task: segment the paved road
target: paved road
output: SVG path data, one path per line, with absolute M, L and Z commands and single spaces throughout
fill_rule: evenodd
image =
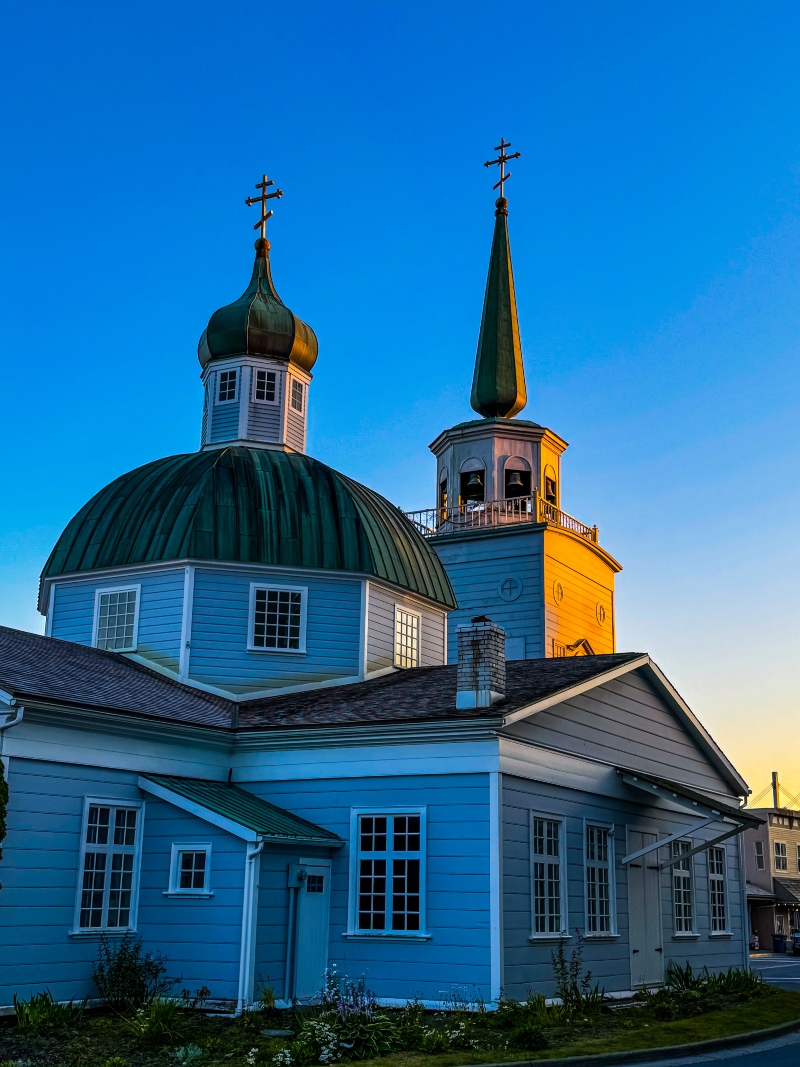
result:
M 638 1067 L 694 1067 L 692 1065 L 730 1063 L 732 1067 L 800 1067 L 800 1034 L 793 1034 L 782 1038 L 750 1048 L 732 1049 L 695 1057 L 686 1058 L 664 1059 L 650 1063 L 638 1065 Z
M 771 983 L 783 988 L 793 990 L 800 990 L 800 956 L 786 955 L 776 955 L 769 953 L 752 953 L 750 959 L 752 968 L 760 971 L 763 976 Z M 800 1059 L 797 1066 L 800 1067 Z

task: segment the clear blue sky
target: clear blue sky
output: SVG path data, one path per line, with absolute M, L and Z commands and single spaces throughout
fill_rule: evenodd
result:
M 35 599 L 38 572 L 61 528 L 86 499 L 115 476 L 155 457 L 197 448 L 201 402 L 195 344 L 211 312 L 243 291 L 251 270 L 253 214 L 242 203 L 265 168 L 284 189 L 270 232 L 277 290 L 320 336 L 312 394 L 310 452 L 411 509 L 433 501 L 433 464 L 426 446 L 442 428 L 465 418 L 493 218 L 491 176 L 481 165 L 502 134 L 523 152 L 509 185 L 511 235 L 530 400 L 524 416 L 551 426 L 571 443 L 563 470 L 563 506 L 600 530 L 603 544 L 626 566 L 618 581 L 618 646 L 650 651 L 758 789 L 775 766 L 793 791 L 800 790 L 797 744 L 800 607 L 800 448 L 798 444 L 800 5 L 788 2 L 528 2 L 262 3 L 43 3 L 5 5 L 0 16 L 2 303 L 0 623 L 41 630 Z

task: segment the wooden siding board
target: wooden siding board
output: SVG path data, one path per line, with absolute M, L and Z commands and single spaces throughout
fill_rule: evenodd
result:
M 233 402 L 227 402 L 222 405 L 216 405 L 212 408 L 210 442 L 219 443 L 230 440 L 236 440 L 238 436 L 239 412 L 239 400 Z
M 445 629 L 445 617 L 443 613 L 432 610 L 423 602 L 411 597 L 387 590 L 370 582 L 368 604 L 367 652 L 367 672 L 394 666 L 395 614 L 395 604 L 420 615 L 420 666 L 441 665 L 445 659 L 444 637 Z

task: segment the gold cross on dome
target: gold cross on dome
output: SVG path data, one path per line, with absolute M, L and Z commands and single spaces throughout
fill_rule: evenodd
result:
M 513 154 L 506 154 L 505 150 L 511 146 L 511 142 L 505 142 L 504 138 L 501 138 L 501 144 L 493 149 L 500 153 L 497 159 L 484 162 L 484 166 L 489 167 L 493 165 L 499 165 L 500 169 L 500 180 L 493 186 L 493 190 L 500 189 L 500 196 L 504 198 L 504 183 L 511 177 L 511 173 L 505 174 L 505 165 L 509 160 L 518 158 L 522 155 L 519 151 Z
M 261 237 L 266 239 L 266 225 L 267 221 L 273 214 L 272 210 L 266 211 L 268 199 L 283 197 L 283 192 L 280 188 L 270 193 L 266 192 L 269 187 L 274 185 L 274 180 L 268 180 L 266 173 L 264 174 L 261 183 L 256 183 L 256 188 L 262 190 L 261 195 L 257 197 L 250 197 L 246 198 L 245 202 L 247 206 L 251 206 L 255 204 L 261 204 L 262 214 L 258 222 L 254 225 L 254 229 L 261 228 Z

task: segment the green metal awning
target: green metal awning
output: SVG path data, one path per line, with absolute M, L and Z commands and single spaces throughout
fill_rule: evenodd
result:
M 269 802 L 233 784 L 207 780 L 157 775 L 141 775 L 138 782 L 140 788 L 246 840 L 340 847 L 345 843 L 338 835 Z

